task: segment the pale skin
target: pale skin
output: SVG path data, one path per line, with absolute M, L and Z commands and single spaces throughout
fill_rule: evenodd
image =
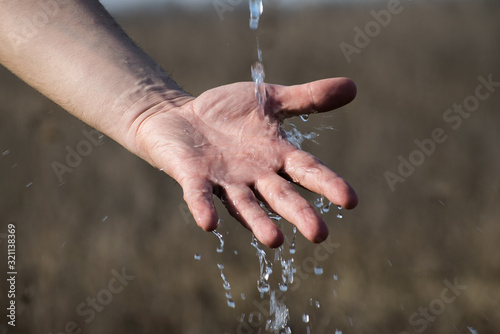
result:
M 312 242 L 321 242 L 328 237 L 328 228 L 311 204 L 298 194 L 292 182 L 324 196 L 337 205 L 350 209 L 357 205 L 357 196 L 348 183 L 313 156 L 298 149 L 288 142 L 280 126 L 284 118 L 317 112 L 325 112 L 345 105 L 355 97 L 356 89 L 352 81 L 345 78 L 332 78 L 294 86 L 266 85 L 267 102 L 264 108 L 260 108 L 255 98 L 253 82 L 237 83 L 212 89 L 196 97 L 187 94 L 149 57 L 126 36 L 98 1 L 47 0 L 45 8 L 36 1 L 2 0 L 0 4 L 0 63 L 75 116 L 109 136 L 129 150 L 176 180 L 183 188 L 184 198 L 198 225 L 206 231 L 214 230 L 217 226 L 218 216 L 214 206 L 213 193 L 220 197 L 231 215 L 253 232 L 259 241 L 270 247 L 279 247 L 284 241 L 283 234 L 258 203 L 263 203 L 298 228 L 301 233 Z

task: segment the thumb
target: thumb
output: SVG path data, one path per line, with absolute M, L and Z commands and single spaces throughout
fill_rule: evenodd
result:
M 347 104 L 355 98 L 357 90 L 353 81 L 347 78 L 331 78 L 311 82 L 304 84 L 291 86 L 269 85 L 266 88 L 268 96 L 268 100 L 275 109 L 275 112 L 280 113 L 285 117 L 289 117 L 316 112 L 326 112 L 338 108 Z

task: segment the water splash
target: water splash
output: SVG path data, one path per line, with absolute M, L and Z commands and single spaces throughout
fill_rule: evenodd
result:
M 300 149 L 302 144 L 305 140 L 309 140 L 317 144 L 319 143 L 313 139 L 319 136 L 317 133 L 313 132 L 302 133 L 302 132 L 298 130 L 295 124 L 289 122 L 289 126 L 292 128 L 289 130 L 282 129 L 285 134 L 285 139 L 295 146 Z
M 263 4 L 262 0 L 249 0 L 250 18 L 249 25 L 252 30 L 256 30 L 258 28 L 260 16 L 262 15 L 263 11 Z
M 291 333 L 290 329 L 287 325 L 289 318 L 289 310 L 284 303 L 276 299 L 275 291 L 271 291 L 270 298 L 270 315 L 273 317 L 267 321 L 266 326 L 266 330 L 274 332 L 276 334 L 283 333 L 282 330 L 284 330 L 284 333 Z

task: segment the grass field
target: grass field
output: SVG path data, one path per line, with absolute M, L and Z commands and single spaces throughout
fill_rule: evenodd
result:
M 361 5 L 304 6 L 300 11 L 267 6 L 258 35 L 263 52 L 267 82 L 289 85 L 327 77 L 348 76 L 358 84 L 358 97 L 353 103 L 333 113 L 312 116 L 308 122 L 293 121 L 302 132 L 318 132 L 317 143 L 305 142 L 302 148 L 314 154 L 351 183 L 361 197 L 359 207 L 336 219 L 336 209 L 324 214 L 332 234 L 324 246 L 313 245 L 298 235 L 295 263 L 301 273 L 286 296 L 292 333 L 396 333 L 474 333 L 500 333 L 500 86 L 500 30 L 500 7 L 497 1 L 455 1 L 451 2 L 401 1 L 400 11 L 356 47 L 356 26 L 363 30 L 375 20 L 370 11 L 388 9 L 386 1 Z M 67 148 L 78 149 L 90 129 L 2 68 L 0 72 L 0 232 L 1 264 L 5 263 L 7 224 L 15 223 L 17 244 L 17 327 L 6 325 L 6 268 L 2 265 L 0 333 L 79 333 L 157 333 L 265 333 L 269 299 L 260 299 L 256 286 L 260 266 L 248 232 L 225 213 L 220 231 L 224 235 L 225 251 L 217 254 L 218 238 L 199 229 L 187 214 L 180 187 L 168 177 L 146 164 L 109 139 L 92 145 L 92 153 L 82 158 L 60 183 L 51 165 L 55 162 L 65 163 Z M 255 34 L 248 29 L 247 6 L 243 3 L 220 19 L 212 6 L 194 12 L 171 8 L 152 14 L 118 18 L 124 29 L 192 95 L 222 84 L 250 80 L 250 66 L 256 59 Z M 222 263 L 237 308 L 228 308 L 218 263 Z M 340 46 L 343 42 L 357 48 L 348 61 Z M 272 276 L 274 288 L 281 275 L 278 266 Z M 317 264 L 323 267 L 323 275 L 314 275 L 312 267 Z M 463 104 L 462 114 L 448 110 Z M 302 314 L 310 315 L 310 322 L 304 324 Z M 291 236 L 291 227 L 285 224 L 286 235 Z

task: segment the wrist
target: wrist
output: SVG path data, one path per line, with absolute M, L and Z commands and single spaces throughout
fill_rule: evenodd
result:
M 122 115 L 119 124 L 117 124 L 116 138 L 114 139 L 131 152 L 152 164 L 152 162 L 140 138 L 141 131 L 143 124 L 159 113 L 167 113 L 179 108 L 194 98 L 181 89 L 170 79 L 170 85 L 155 85 L 145 80 L 140 83 L 135 87 L 128 90 L 121 94 L 113 105 L 113 110 Z

